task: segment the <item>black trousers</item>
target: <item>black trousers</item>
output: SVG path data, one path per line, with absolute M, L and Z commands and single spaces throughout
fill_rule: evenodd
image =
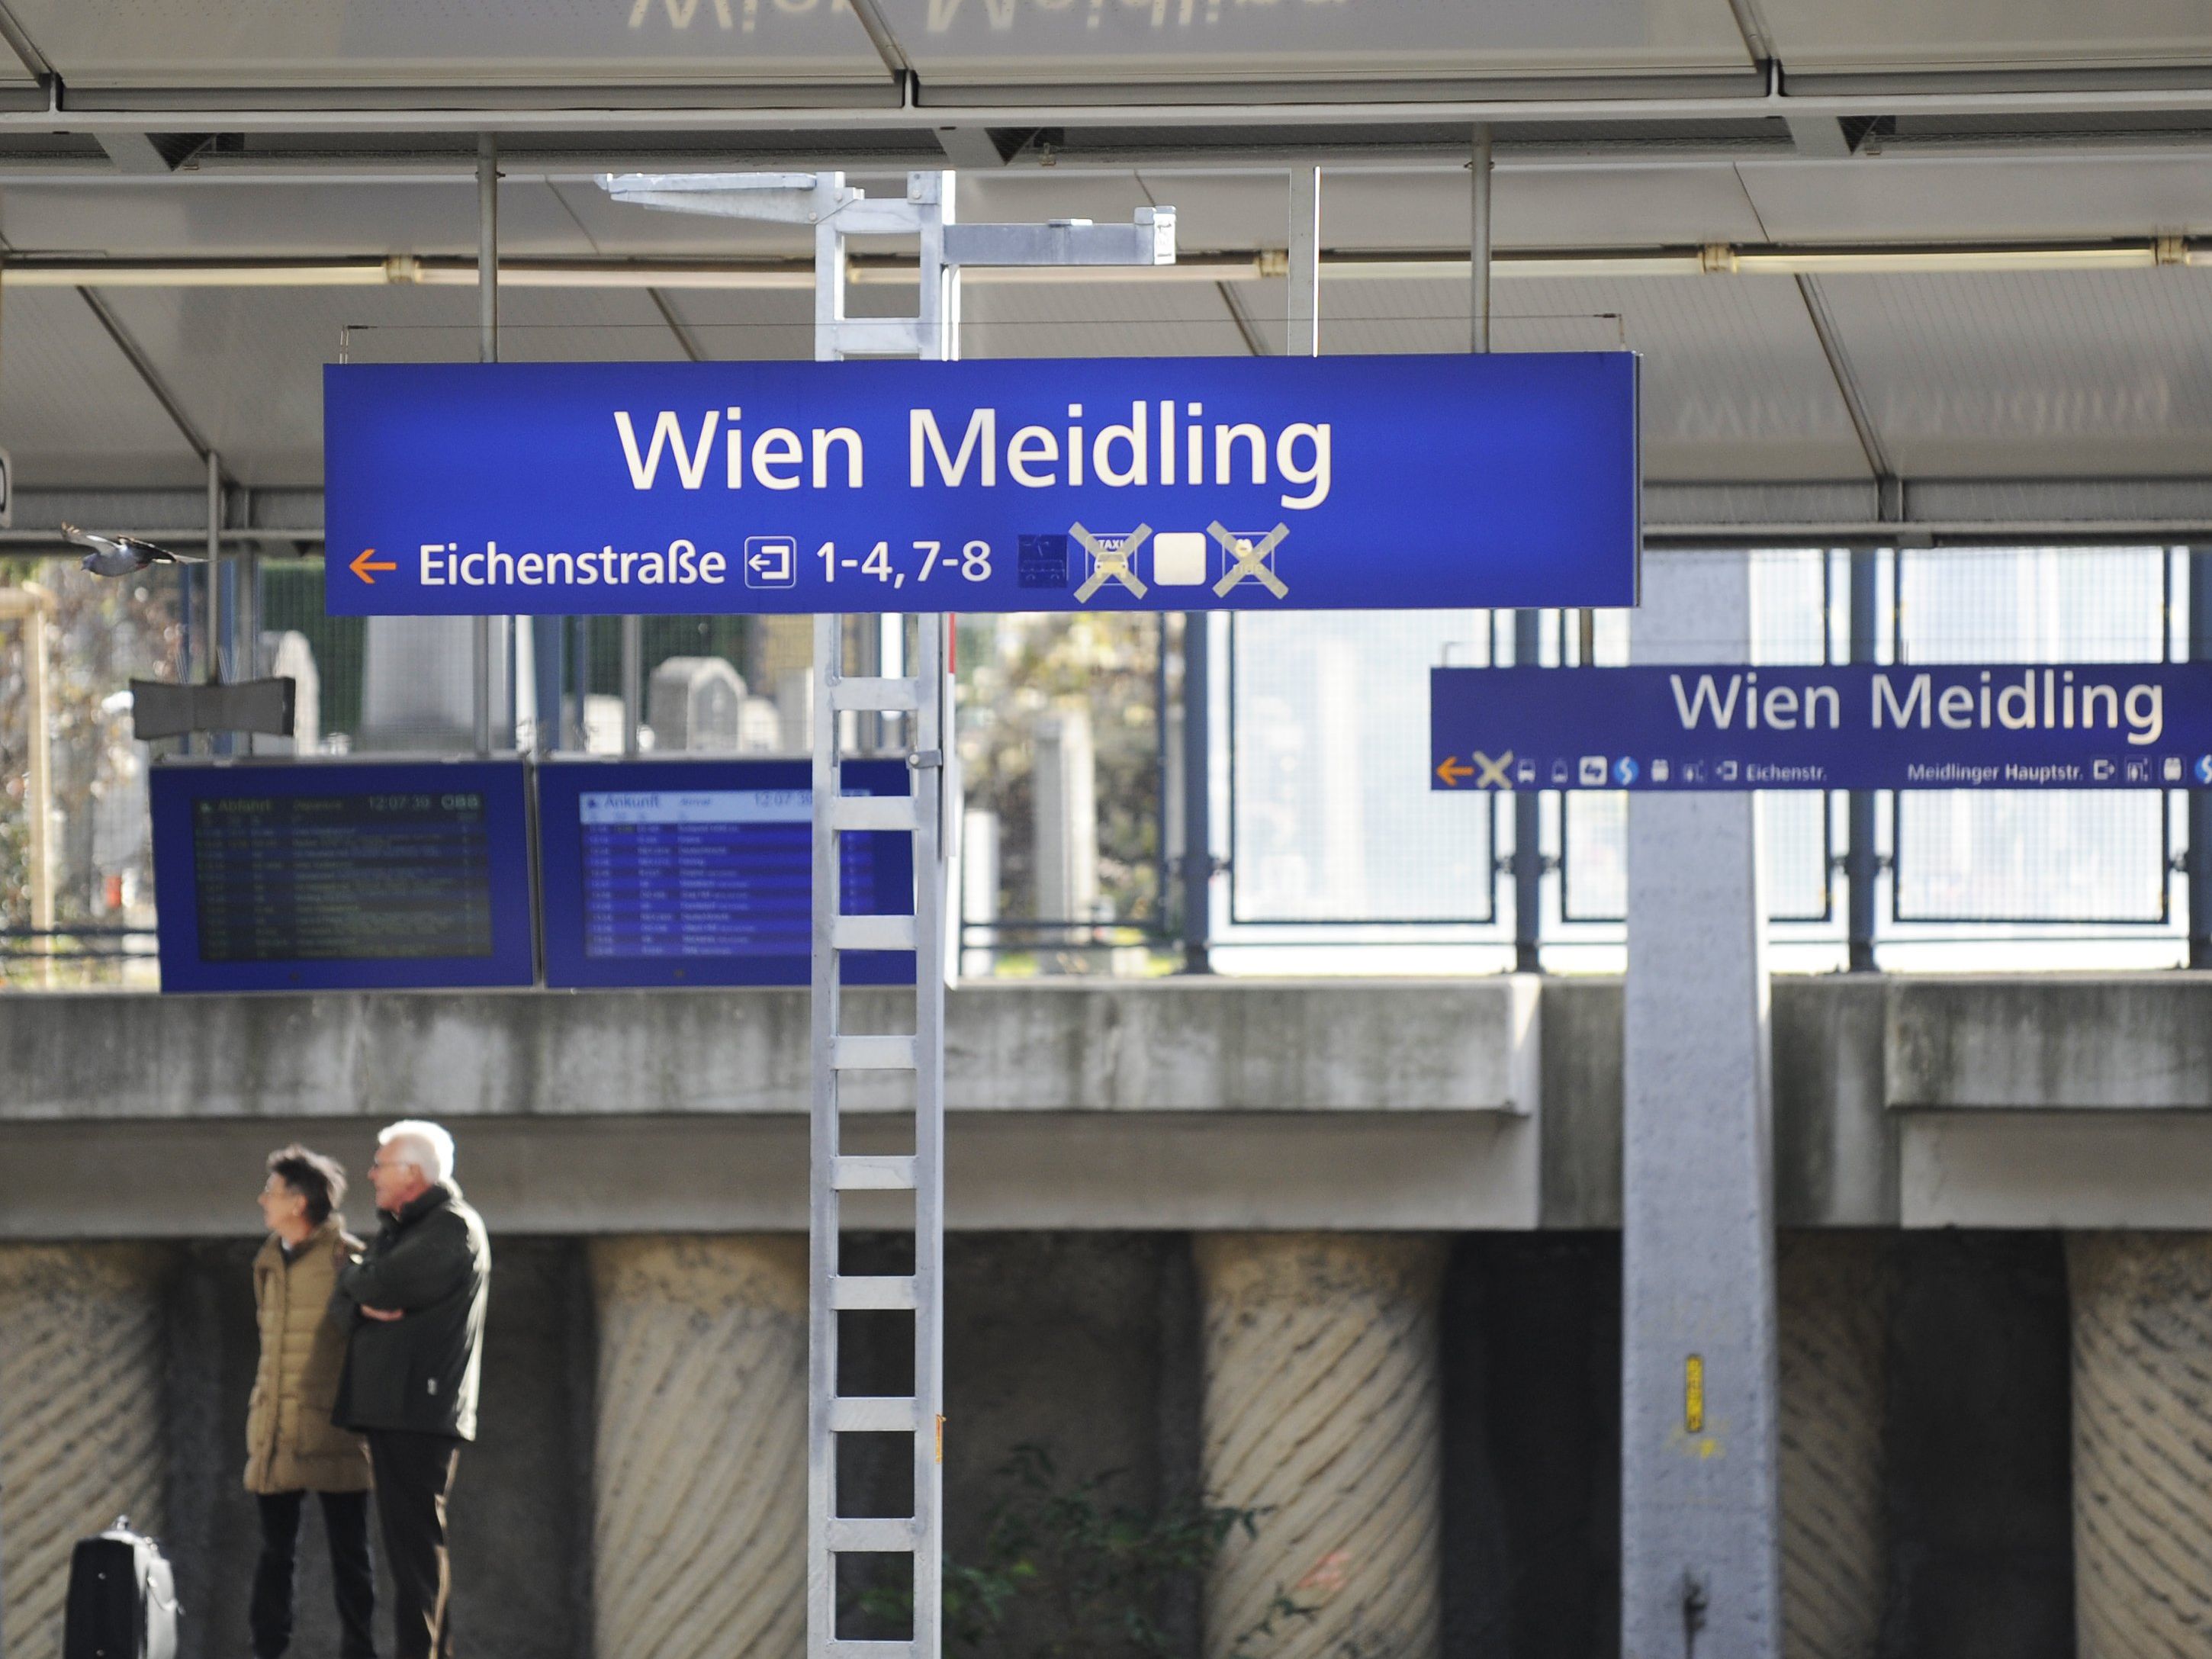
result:
M 463 1442 L 447 1436 L 396 1431 L 372 1431 L 367 1433 L 379 1510 L 393 1590 L 396 1659 L 450 1659 L 453 1650 L 449 1603 L 451 1577 L 447 1535 L 447 1504 Z
M 337 1609 L 341 1622 L 341 1659 L 375 1659 L 374 1635 L 374 1573 L 368 1532 L 368 1492 L 318 1492 L 331 1562 Z M 294 1627 L 296 1546 L 305 1492 L 293 1492 L 258 1496 L 263 1542 L 253 1578 L 249 1613 L 252 1650 L 257 1659 L 277 1659 L 289 1647 Z

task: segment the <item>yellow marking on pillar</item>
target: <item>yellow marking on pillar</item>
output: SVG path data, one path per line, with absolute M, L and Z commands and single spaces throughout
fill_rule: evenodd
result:
M 1693 1435 L 1703 1433 L 1705 1416 L 1705 1366 L 1701 1355 L 1692 1354 L 1686 1357 L 1685 1370 L 1685 1425 L 1686 1431 Z
M 944 1460 L 944 1433 L 945 1419 L 944 1413 L 938 1413 L 935 1419 L 935 1462 L 941 1466 Z

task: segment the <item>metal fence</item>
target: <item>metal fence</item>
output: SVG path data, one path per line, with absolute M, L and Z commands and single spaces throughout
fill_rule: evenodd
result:
M 1237 615 L 1231 628 L 1229 892 L 1231 922 L 1245 925 L 1492 923 L 1498 916 L 1495 799 L 1477 805 L 1429 790 L 1428 668 L 1441 662 L 1483 666 L 1493 661 L 1494 612 L 1458 611 Z
M 2160 792 L 1899 792 L 1893 797 L 1893 919 L 1921 923 L 2154 925 L 2168 921 L 2172 814 Z M 2183 556 L 2165 548 L 2045 548 L 2024 550 L 1905 550 L 1894 556 L 1893 656 L 1899 663 L 2163 660 L 2177 655 L 2177 588 L 2187 580 Z
M 1513 619 L 1501 611 L 1217 617 L 1211 750 L 1218 937 L 1230 945 L 1511 947 L 1512 813 L 1426 787 L 1428 669 L 1511 660 Z M 976 971 L 1157 970 L 1180 925 L 1183 619 L 1099 617 L 965 618 L 958 629 L 966 841 L 962 903 L 966 962 Z M 58 561 L 0 561 L 0 585 L 46 578 L 57 595 L 52 625 L 54 934 L 31 933 L 24 787 L 28 740 L 21 628 L 0 625 L 0 975 L 46 976 L 46 953 L 58 950 L 84 977 L 146 981 L 155 915 L 144 785 L 155 750 L 130 738 L 127 680 L 176 678 L 191 638 L 196 672 L 207 662 L 204 582 L 92 583 Z M 2185 839 L 2182 797 L 2150 792 L 1899 792 L 1881 805 L 1883 942 L 2181 936 L 2173 872 Z M 1877 557 L 1881 660 L 2149 660 L 2185 654 L 2186 553 L 2166 548 L 1885 550 Z M 465 653 L 420 633 L 324 613 L 319 560 L 267 557 L 256 562 L 258 665 L 309 681 L 300 746 L 333 753 L 454 748 Z M 798 748 L 811 649 L 805 619 L 678 618 L 641 623 L 641 743 L 766 753 Z M 533 735 L 537 653 L 553 639 L 563 653 L 555 748 L 622 747 L 623 623 L 599 617 L 511 632 L 501 623 L 496 744 Z M 1618 942 L 1626 904 L 1626 798 L 1580 791 L 1550 798 L 1542 812 L 1547 946 Z M 1770 915 L 1779 938 L 1841 941 L 1844 797 L 1790 791 L 1763 795 Z M 1810 663 L 1847 654 L 1847 554 L 1779 549 L 1749 557 L 1757 662 Z M 1539 660 L 1567 667 L 1626 661 L 1626 612 L 1545 612 Z M 682 688 L 714 679 L 736 699 L 710 722 L 680 708 Z
M 1770 922 L 1822 923 L 1834 920 L 1837 898 L 1835 801 L 1826 791 L 1762 792 L 1759 797 L 1765 865 L 1765 896 Z M 1577 791 L 1563 794 L 1563 852 L 1559 862 L 1559 897 L 1563 918 L 1570 922 L 1624 924 L 1626 919 L 1626 794 L 1623 792 Z
M 1510 817 L 1428 791 L 1425 775 L 1425 673 L 1431 665 L 1511 660 L 1511 622 L 1503 614 L 1469 613 L 1443 619 L 1418 616 L 1237 617 L 1228 768 L 1230 923 L 1235 927 L 1299 927 L 1304 942 L 1389 944 L 1410 926 L 1453 929 L 1469 945 L 1506 939 L 1494 877 L 1511 859 Z M 1896 792 L 1881 814 L 1887 919 L 1917 940 L 1985 943 L 2039 926 L 2072 938 L 2179 925 L 2170 890 L 2185 820 L 2179 799 L 2150 793 Z M 2181 631 L 2186 554 L 2177 550 L 2104 547 L 1888 550 L 1878 555 L 1882 660 L 2115 660 L 2186 654 Z M 1626 796 L 1612 792 L 1565 792 L 1546 808 L 1544 856 L 1554 872 L 1547 940 L 1617 939 L 1626 914 Z M 1845 799 L 1819 791 L 1762 793 L 1769 920 L 1793 939 L 1841 941 Z M 1755 662 L 1813 664 L 1849 655 L 1848 552 L 1820 548 L 1749 552 Z M 1553 665 L 1626 662 L 1626 612 L 1545 612 L 1539 659 Z M 1366 706 L 1354 714 L 1346 687 L 1357 687 Z M 1476 884 L 1490 902 L 1464 902 Z
M 1826 550 L 1777 550 L 1749 553 L 1753 617 L 1752 660 L 1758 663 L 1817 664 L 1837 660 L 1848 649 L 1838 606 L 1839 562 Z M 1835 916 L 1835 810 L 1826 792 L 1789 791 L 1761 793 L 1769 920 L 1786 923 L 1826 922 Z M 1570 923 L 1622 924 L 1626 914 L 1626 795 L 1619 792 L 1571 792 L 1562 795 L 1559 870 L 1560 916 Z M 1594 612 L 1587 629 L 1562 612 L 1558 660 L 1565 665 L 1620 665 L 1629 661 L 1627 612 Z

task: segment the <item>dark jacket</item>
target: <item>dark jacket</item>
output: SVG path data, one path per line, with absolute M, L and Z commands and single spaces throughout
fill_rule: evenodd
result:
M 490 1257 L 487 1235 L 481 1218 L 452 1183 L 434 1186 L 394 1214 L 383 1214 L 380 1231 L 359 1261 L 339 1267 L 333 1304 L 350 1330 L 345 1365 L 332 1412 L 334 1424 L 356 1431 L 398 1430 L 475 1438 Z M 358 1311 L 362 1307 L 400 1310 L 404 1316 L 391 1322 L 371 1320 Z

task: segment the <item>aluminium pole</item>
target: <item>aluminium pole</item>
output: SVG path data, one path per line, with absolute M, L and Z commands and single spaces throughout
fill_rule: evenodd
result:
M 204 631 L 204 619 L 196 630 L 194 593 L 197 582 L 196 570 L 209 570 L 209 605 L 196 608 L 204 611 L 211 606 L 212 577 L 210 567 L 185 567 L 177 572 L 179 630 L 178 676 L 179 684 L 189 685 L 192 683 L 196 660 L 200 653 L 195 650 L 196 631 Z M 188 730 L 178 738 L 178 754 L 191 756 L 194 747 L 192 734 Z
M 227 682 L 235 678 L 234 627 L 235 619 L 234 594 L 225 580 L 218 580 L 210 586 L 210 659 L 218 677 Z M 220 578 L 228 575 L 221 551 L 222 507 L 221 465 L 218 454 L 211 448 L 205 456 L 205 553 L 210 572 Z
M 480 362 L 491 363 L 498 362 L 497 270 L 497 184 L 496 140 L 491 134 L 480 135 L 477 168 L 479 236 L 477 278 Z M 491 750 L 491 618 L 486 614 L 471 618 L 471 658 L 474 750 L 480 757 Z
M 1182 836 L 1181 877 L 1182 972 L 1210 974 L 1211 908 L 1215 864 L 1212 851 L 1211 715 L 1211 627 L 1209 612 L 1194 611 L 1182 613 Z M 1290 356 L 1319 355 L 1321 172 L 1317 166 L 1301 164 L 1289 170 L 1285 351 Z
M 2200 786 L 2189 790 L 2187 863 L 2189 911 L 2189 965 L 2197 969 L 2212 968 L 2212 789 Z M 2212 661 L 2212 548 L 2191 548 L 2189 558 L 2189 653 L 2191 661 Z
M 51 593 L 39 584 L 27 582 L 8 596 L 17 600 L 12 608 L 22 630 L 25 688 L 27 720 L 26 793 L 27 842 L 31 927 L 38 937 L 40 985 L 52 988 L 55 895 L 52 836 L 53 811 L 51 754 L 52 722 L 48 629 L 54 606 Z
M 641 617 L 629 614 L 620 618 L 620 665 L 623 710 L 623 754 L 634 758 L 640 751 L 639 736 L 641 700 Z
M 1541 793 L 1533 787 L 1514 790 L 1515 971 L 1531 974 L 1541 971 L 1540 934 L 1542 890 Z M 1492 130 L 1487 124 L 1476 124 L 1471 135 L 1471 229 L 1470 249 L 1471 306 L 1470 351 L 1484 356 L 1492 350 L 1492 206 L 1493 161 Z M 1523 608 L 1514 615 L 1514 659 L 1516 666 L 1533 665 L 1540 660 L 1540 611 Z
M 1876 840 L 1877 813 L 1875 791 L 1853 789 L 1847 795 L 1847 838 L 1844 860 L 1847 892 L 1848 969 L 1853 972 L 1870 972 L 1875 969 L 1876 888 L 1879 864 Z M 1850 550 L 1848 660 L 1854 665 L 1875 663 L 1877 651 L 1877 553 L 1874 549 L 1862 548 Z
M 1542 878 L 1540 789 L 1518 787 L 1513 792 L 1515 846 L 1512 865 L 1515 901 L 1515 972 L 1541 972 L 1540 939 Z M 1523 608 L 1513 612 L 1514 660 L 1516 666 L 1534 665 L 1540 660 L 1540 611 Z
M 1286 354 L 1291 356 L 1317 356 L 1319 353 L 1321 169 L 1316 166 L 1301 165 L 1291 169 L 1287 259 L 1288 294 Z
M 1182 794 L 1183 823 L 1182 870 L 1183 972 L 1197 974 L 1211 973 L 1209 939 L 1212 867 L 1211 816 L 1209 615 L 1202 611 L 1184 612 L 1182 632 Z
M 1476 124 L 1473 129 L 1470 162 L 1472 219 L 1471 252 L 1472 310 L 1470 351 L 1480 354 L 1491 350 L 1492 135 L 1489 124 Z
M 228 684 L 236 681 L 235 647 L 236 599 L 234 568 L 222 558 L 221 549 L 222 504 L 220 455 L 211 447 L 205 455 L 205 555 L 209 581 L 209 647 L 207 653 L 212 678 Z M 212 751 L 222 756 L 235 752 L 236 735 L 229 732 L 210 733 Z

